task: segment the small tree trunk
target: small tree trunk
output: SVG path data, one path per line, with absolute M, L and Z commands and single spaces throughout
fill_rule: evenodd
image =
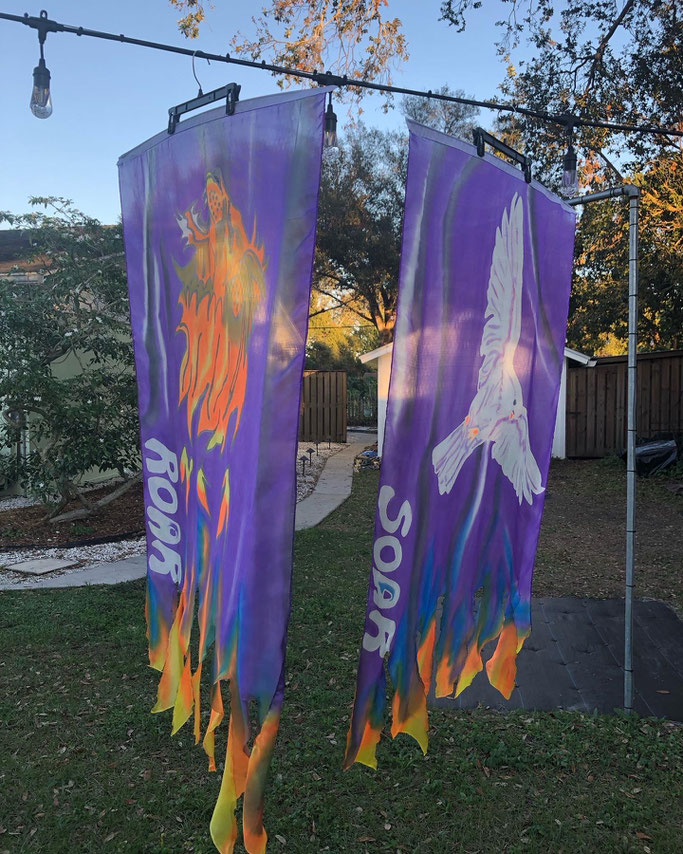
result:
M 88 502 L 84 507 L 54 516 L 49 520 L 53 523 L 73 521 L 78 519 L 87 518 L 91 516 L 101 509 L 114 501 L 126 492 L 133 486 L 142 480 L 142 471 L 134 476 L 119 486 L 119 487 L 96 502 L 92 503 Z

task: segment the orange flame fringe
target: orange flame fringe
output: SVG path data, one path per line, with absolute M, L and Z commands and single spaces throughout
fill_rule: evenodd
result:
M 475 633 L 465 654 L 454 661 L 446 654 L 435 664 L 436 622 L 432 617 L 417 651 L 417 665 L 418 679 L 412 679 L 408 695 L 402 698 L 397 690 L 393 694 L 391 735 L 393 739 L 401 732 L 413 737 L 426 755 L 428 747 L 428 722 L 427 697 L 434 679 L 435 697 L 458 696 L 484 667 L 481 652 L 486 644 L 497 638 L 495 650 L 485 666 L 490 684 L 508 701 L 514 689 L 517 670 L 516 658 L 529 634 L 529 630 L 519 632 L 513 621 L 501 623 L 492 637 L 483 637 Z M 366 722 L 359 748 L 355 756 L 349 756 L 351 729 L 347 736 L 347 757 L 343 767 L 347 768 L 357 762 L 377 770 L 376 750 L 383 728 L 383 718 L 376 721 L 370 715 Z

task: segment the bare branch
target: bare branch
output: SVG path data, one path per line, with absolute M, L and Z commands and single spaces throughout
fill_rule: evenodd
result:
M 116 489 L 88 507 L 85 507 L 55 516 L 50 521 L 53 523 L 71 521 L 83 518 L 87 518 L 114 501 L 120 497 L 142 480 L 142 471 L 138 473 L 123 483 Z

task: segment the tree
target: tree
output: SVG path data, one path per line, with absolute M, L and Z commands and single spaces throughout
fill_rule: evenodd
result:
M 315 326 L 321 325 L 317 318 L 325 312 L 345 312 L 346 324 L 351 314 L 360 324 L 353 335 L 360 336 L 365 324 L 372 324 L 378 332 L 378 344 L 392 340 L 395 317 L 409 140 L 405 134 L 379 131 L 360 124 L 342 140 L 338 157 L 323 160 L 318 223 L 318 234 L 313 284 L 314 302 L 311 315 Z M 425 98 L 411 97 L 402 100 L 400 107 L 404 115 L 442 131 L 466 137 L 471 134 L 471 120 L 477 113 L 476 109 Z M 449 93 L 448 86 L 443 86 L 439 91 Z
M 47 209 L 20 215 L 0 212 L 0 221 L 25 232 L 31 240 L 26 256 L 40 260 L 43 281 L 2 280 L 0 284 L 0 397 L 3 404 L 0 443 L 6 452 L 0 455 L 0 465 L 6 478 L 16 479 L 32 494 L 46 500 L 59 497 L 52 514 L 57 519 L 85 517 L 127 489 L 139 478 L 139 439 L 135 377 L 121 227 L 108 227 L 74 209 L 69 201 L 57 198 L 32 198 L 31 204 Z M 97 503 L 89 501 L 81 486 L 83 475 L 94 467 L 104 471 L 115 470 L 124 481 Z M 66 502 L 78 499 L 81 509 L 59 516 Z M 25 453 L 14 453 L 23 434 Z
M 474 119 L 478 116 L 479 110 L 474 106 L 416 96 L 407 96 L 402 99 L 400 107 L 402 114 L 407 118 L 428 126 L 447 134 L 460 137 L 468 141 L 472 140 L 472 132 L 476 126 Z M 451 90 L 448 85 L 443 85 L 437 90 L 438 94 L 465 98 L 464 90 Z
M 391 69 L 408 59 L 406 40 L 401 30 L 402 24 L 398 18 L 388 18 L 385 12 L 389 5 L 388 0 L 273 0 L 253 18 L 256 31 L 252 38 L 239 33 L 232 39 L 231 47 L 238 55 L 310 72 L 328 70 L 335 74 L 391 83 Z M 169 0 L 183 15 L 178 22 L 181 33 L 190 38 L 196 37 L 205 15 L 204 4 L 201 0 Z M 279 85 L 288 85 L 290 78 L 281 78 Z M 361 98 L 363 93 L 356 91 L 356 96 Z
M 338 156 L 324 160 L 319 208 L 318 231 L 313 287 L 333 305 L 346 307 L 363 322 L 375 325 L 382 342 L 391 339 L 395 315 L 407 154 L 405 138 L 397 133 L 371 130 L 361 124 L 342 141 Z
M 503 30 L 498 50 L 507 60 L 508 76 L 501 88 L 507 99 L 532 109 L 557 114 L 574 113 L 584 118 L 639 125 L 646 124 L 682 129 L 680 83 L 683 76 L 683 17 L 679 0 L 549 0 L 511 0 L 503 6 L 509 12 L 507 19 L 499 22 Z M 561 153 L 567 145 L 563 128 L 516 115 L 501 118 L 500 127 L 515 136 L 534 161 L 535 170 L 546 183 L 558 185 L 561 170 Z M 575 133 L 575 140 L 584 153 L 604 153 L 610 162 L 621 155 L 632 157 L 631 168 L 677 147 L 674 137 L 617 133 L 602 129 L 580 128 Z M 478 0 L 448 0 L 442 3 L 442 17 L 462 31 L 473 8 L 484 5 Z M 513 63 L 514 51 L 523 40 L 534 51 L 531 59 Z
M 350 305 L 340 305 L 337 299 L 326 296 L 313 287 L 311 294 L 307 346 L 307 350 L 314 343 L 319 342 L 325 344 L 337 357 L 343 349 L 348 348 L 356 357 L 376 347 L 378 340 L 378 333 L 375 326 L 359 317 L 357 310 L 364 308 L 360 300 L 352 301 Z
M 639 348 L 646 351 L 683 348 L 683 161 L 674 155 L 664 155 L 630 178 L 641 188 L 639 267 Z M 576 349 L 613 355 L 624 353 L 627 345 L 628 243 L 628 207 L 622 200 L 587 206 L 578 223 L 576 246 L 577 264 L 572 291 L 568 340 Z
M 683 17 L 679 0 L 562 0 L 557 4 L 546 0 L 511 0 L 505 7 L 510 15 L 503 22 L 499 51 L 507 60 L 507 77 L 501 88 L 506 98 L 536 110 L 629 124 L 647 124 L 682 129 L 680 88 L 683 77 Z M 641 186 L 640 255 L 640 349 L 663 349 L 681 346 L 683 287 L 683 207 L 681 200 L 683 161 L 680 138 L 579 127 L 573 136 L 579 154 L 583 185 L 587 189 L 601 189 L 609 183 L 631 181 Z M 624 202 L 586 206 L 579 216 L 568 338 L 573 345 L 592 352 L 624 353 L 626 345 L 628 215 Z M 531 158 L 535 177 L 552 188 L 559 189 L 567 137 L 565 128 L 516 114 L 499 117 L 496 131 Z M 442 16 L 461 30 L 476 4 L 470 0 L 451 0 L 442 4 Z M 534 49 L 531 59 L 513 63 L 514 52 L 522 41 Z

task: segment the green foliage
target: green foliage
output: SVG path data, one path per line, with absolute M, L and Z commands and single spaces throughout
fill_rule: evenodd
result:
M 641 187 L 639 245 L 639 348 L 645 351 L 683 348 L 683 161 L 680 156 L 663 155 L 631 179 Z M 577 264 L 572 292 L 568 342 L 579 350 L 615 355 L 626 352 L 628 309 L 628 205 L 618 201 L 587 206 L 579 221 L 576 244 Z
M 497 5 L 503 15 L 499 53 L 508 60 L 508 78 L 502 89 L 507 98 L 530 108 L 558 114 L 567 111 L 588 118 L 631 124 L 650 124 L 672 127 L 680 125 L 680 82 L 683 75 L 683 19 L 679 0 L 506 0 L 496 3 L 486 0 L 487 6 Z M 523 117 L 503 118 L 502 126 L 521 133 L 526 151 L 552 180 L 560 180 L 555 149 L 564 145 L 563 131 Z M 641 162 L 672 146 L 666 138 L 636 134 L 623 135 L 600 129 L 584 128 L 577 133 L 581 149 L 625 151 Z M 442 3 L 442 17 L 462 31 L 474 8 L 484 4 L 470 0 L 447 0 Z M 516 47 L 524 41 L 533 52 L 532 58 L 513 64 Z
M 312 341 L 307 345 L 305 366 L 307 370 L 339 371 L 344 371 L 352 375 L 361 375 L 365 372 L 365 368 L 348 344 L 341 344 L 336 348 L 336 352 L 328 345 L 321 341 Z
M 499 3 L 506 16 L 501 25 L 500 54 L 508 60 L 507 77 L 501 88 L 506 98 L 532 109 L 620 123 L 681 128 L 681 81 L 683 77 L 683 19 L 679 0 L 534 0 Z M 580 127 L 573 132 L 584 190 L 601 190 L 608 183 L 633 182 L 642 187 L 640 242 L 640 348 L 648 351 L 683 347 L 683 156 L 678 138 Z M 612 355 L 626 352 L 628 257 L 628 210 L 624 201 L 588 206 L 581 213 L 577 233 L 575 267 L 568 339 L 578 349 Z M 497 121 L 497 132 L 531 158 L 535 177 L 553 189 L 560 189 L 563 155 L 567 145 L 566 130 L 560 125 L 550 125 L 519 115 L 502 115 Z M 448 0 L 442 4 L 442 17 L 462 30 L 479 3 L 472 0 Z M 531 58 L 514 63 L 515 49 L 524 42 L 532 52 Z
M 407 154 L 405 139 L 399 134 L 369 129 L 361 124 L 343 140 L 338 155 L 324 160 L 319 208 L 318 235 L 313 286 L 317 291 L 341 305 L 348 305 L 360 319 L 375 326 L 381 337 L 390 336 L 395 318 L 398 272 Z
M 0 394 L 4 416 L 0 425 L 0 443 L 6 452 L 0 455 L 0 466 L 6 479 L 18 479 L 28 492 L 45 500 L 57 493 L 63 501 L 75 495 L 79 480 L 92 467 L 116 471 L 122 476 L 140 466 L 136 391 L 121 226 L 106 226 L 74 209 L 68 200 L 53 198 L 32 198 L 30 204 L 46 208 L 21 215 L 0 212 L 0 220 L 30 236 L 26 257 L 39 261 L 44 280 L 0 280 Z M 14 454 L 23 431 L 25 453 Z

